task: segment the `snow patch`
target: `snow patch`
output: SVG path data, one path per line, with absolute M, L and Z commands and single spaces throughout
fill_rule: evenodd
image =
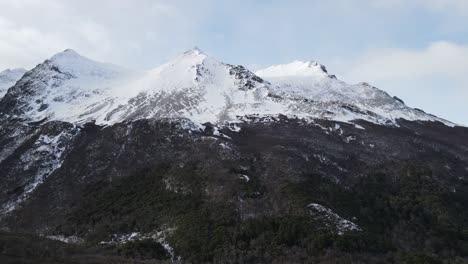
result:
M 367 130 L 365 128 L 357 124 L 354 124 L 354 127 L 358 129 L 365 130 Z
M 339 170 L 343 172 L 347 172 L 347 170 L 339 166 L 338 163 L 334 162 L 329 158 L 326 156 L 322 154 L 313 154 L 313 157 L 320 161 L 319 162 L 328 166 L 333 166 L 337 168 Z
M 356 137 L 354 136 L 348 136 L 344 138 L 344 142 L 349 144 L 351 141 L 355 141 L 356 139 Z
M 220 145 L 222 149 L 227 150 L 231 150 L 231 147 L 229 146 L 225 143 L 221 143 L 218 145 Z
M 126 234 L 113 234 L 110 241 L 101 241 L 100 243 L 101 245 L 114 244 L 112 245 L 125 244 L 133 241 L 148 240 L 152 240 L 157 242 L 161 244 L 169 255 L 170 255 L 172 260 L 180 260 L 180 257 L 176 257 L 174 250 L 166 240 L 167 236 L 171 235 L 176 229 L 165 227 L 159 231 L 156 231 L 148 233 L 134 232 Z
M 336 228 L 338 234 L 342 236 L 345 232 L 354 231 L 362 231 L 362 229 L 356 224 L 352 222 L 341 217 L 330 209 L 322 205 L 315 203 L 310 203 L 307 207 L 311 215 L 316 219 L 324 222 L 327 226 Z
M 83 239 L 76 236 L 72 236 L 56 235 L 51 235 L 47 236 L 44 236 L 49 239 L 58 241 L 69 244 L 80 244 L 84 242 L 84 240 Z
M 250 177 L 247 175 L 243 174 L 239 174 L 239 177 L 240 179 L 246 181 L 244 182 L 249 182 L 250 181 Z

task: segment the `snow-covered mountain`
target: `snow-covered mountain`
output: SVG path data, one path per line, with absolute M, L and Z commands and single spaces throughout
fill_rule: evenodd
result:
M 120 90 L 129 91 L 119 98 L 120 105 L 105 115 L 104 119 L 99 117 L 98 122 L 113 123 L 124 120 L 130 120 L 150 118 L 187 118 L 199 124 L 206 122 L 218 123 L 233 120 L 239 115 L 243 115 L 251 113 L 276 113 L 273 102 L 267 100 L 268 92 L 268 84 L 241 66 L 235 66 L 219 62 L 197 49 L 193 49 L 182 54 L 171 61 L 144 74 L 139 78 L 124 85 Z
M 349 122 L 357 119 L 361 119 L 380 124 L 396 124 L 397 119 L 441 121 L 451 126 L 451 123 L 407 106 L 401 100 L 365 83 L 350 85 L 328 74 L 324 66 L 314 62 L 303 62 L 297 61 L 284 65 L 271 66 L 254 74 L 242 66 L 236 66 L 217 61 L 196 48 L 182 54 L 165 64 L 146 72 L 135 72 L 113 65 L 97 62 L 84 57 L 71 50 L 67 50 L 54 56 L 27 73 L 7 94 L 0 110 L 8 116 L 34 122 L 42 120 L 56 120 L 82 124 L 91 121 L 108 125 L 124 121 L 154 118 L 183 118 L 188 119 L 199 125 L 208 122 L 215 124 L 221 124 L 227 121 L 236 121 L 245 116 L 269 116 L 282 115 L 307 119 L 316 118 Z
M 66 50 L 52 57 L 25 74 L 7 93 L 0 109 L 8 115 L 30 121 L 38 121 L 43 119 L 76 122 L 83 120 L 92 106 L 99 105 L 106 110 L 105 105 L 112 103 L 107 101 L 112 97 L 112 92 L 114 87 L 121 84 L 121 80 L 130 74 L 129 71 L 117 66 L 96 62 L 82 56 L 71 50 Z
M 344 256 L 343 264 L 354 258 L 366 263 L 397 261 L 408 252 L 429 252 L 431 256 L 464 254 L 468 239 L 466 232 L 468 189 L 468 129 L 406 106 L 403 101 L 365 83 L 352 85 L 339 80 L 318 63 L 297 61 L 289 64 L 272 66 L 254 73 L 243 67 L 220 62 L 195 48 L 154 69 L 135 71 L 85 58 L 72 50 L 61 52 L 24 74 L 8 91 L 0 102 L 0 245 L 16 245 L 0 255 L 0 263 L 14 262 L 9 256 L 21 256 L 27 262 L 62 263 L 64 258 L 89 263 L 90 252 L 106 263 L 119 261 L 111 254 L 133 258 L 179 263 L 269 263 L 280 262 L 305 263 L 334 262 L 321 256 Z M 84 261 L 65 252 L 83 247 Z M 47 238 L 77 244 L 62 249 Z M 32 248 L 38 261 L 21 248 L 38 245 L 43 251 Z M 58 261 L 43 259 L 58 250 Z M 216 229 L 214 237 L 207 231 Z M 421 122 L 412 120 L 441 121 L 437 122 Z M 354 249 L 356 256 L 347 251 Z
M 366 83 L 362 83 L 351 85 L 337 79 L 334 75 L 330 75 L 324 66 L 312 61 L 305 62 L 299 61 L 295 61 L 289 64 L 279 65 L 273 66 L 257 71 L 256 75 L 270 82 L 272 93 L 286 100 L 297 101 L 289 106 L 295 110 L 291 112 L 303 116 L 312 115 L 321 118 L 344 121 L 346 122 L 355 119 L 361 119 L 380 124 L 393 124 L 400 118 L 408 120 L 422 120 L 439 121 L 451 126 L 451 123 L 426 113 L 420 110 L 411 108 L 405 105 L 403 101 L 397 97 L 393 97 L 381 90 Z
M 7 69 L 3 71 L 0 72 L 0 99 L 5 95 L 8 89 L 12 86 L 23 76 L 26 71 L 26 70 L 21 68 L 18 68 L 14 69 Z

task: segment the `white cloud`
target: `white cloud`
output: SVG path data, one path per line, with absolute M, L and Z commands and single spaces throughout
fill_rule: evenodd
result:
M 373 5 L 377 7 L 390 8 L 424 8 L 436 12 L 443 12 L 448 13 L 452 15 L 456 14 L 459 15 L 468 15 L 468 1 L 464 0 L 410 0 L 412 1 L 404 0 L 370 0 Z
M 466 113 L 468 102 L 468 46 L 443 41 L 431 43 L 428 47 L 420 50 L 402 49 L 388 49 L 374 50 L 354 60 L 337 64 L 341 77 L 345 80 L 354 82 L 367 81 L 387 91 L 404 99 L 412 106 L 418 107 L 443 117 L 450 117 L 454 121 L 468 124 L 468 117 Z
M 443 75 L 452 78 L 457 78 L 461 81 L 468 81 L 465 77 L 468 67 L 468 46 L 465 46 L 443 41 L 431 43 L 427 48 L 420 50 L 396 49 L 390 49 L 374 50 L 363 56 L 354 62 L 354 66 L 349 69 L 346 74 L 354 79 L 367 77 L 375 81 L 385 81 L 397 78 L 401 80 L 419 78 L 429 78 L 436 74 Z
M 59 50 L 67 45 L 61 37 L 55 34 L 41 31 L 37 29 L 28 27 L 22 27 L 17 25 L 10 21 L 0 17 L 0 69 L 17 66 L 28 67 L 32 67 L 35 63 L 39 63 L 41 59 L 50 55 L 50 54 Z M 30 49 L 32 45 L 35 49 Z
M 436 10 L 441 10 L 445 11 L 458 12 L 462 14 L 468 15 L 468 1 L 464 0 L 419 0 L 420 3 L 426 5 L 430 8 Z
M 8 67 L 32 67 L 43 60 L 64 49 L 71 48 L 94 59 L 122 64 L 132 67 L 146 67 L 155 66 L 167 59 L 168 53 L 174 53 L 173 49 L 179 49 L 193 46 L 193 35 L 200 20 L 204 19 L 203 12 L 196 12 L 205 8 L 204 1 L 195 3 L 183 1 L 143 0 L 104 0 L 100 1 L 90 0 L 69 0 L 65 1 L 57 0 L 0 0 L 0 69 Z
M 329 66 L 330 70 L 337 69 L 346 81 L 368 81 L 406 100 L 409 104 L 452 119 L 459 119 L 468 125 L 468 117 L 451 116 L 467 110 L 467 47 L 456 43 L 467 43 L 468 0 L 337 0 L 325 2 L 317 0 L 277 1 L 270 2 L 241 0 L 236 2 L 208 0 L 189 1 L 185 0 L 0 0 L 0 70 L 12 67 L 32 67 L 61 50 L 71 48 L 93 59 L 119 64 L 132 68 L 150 68 L 162 63 L 179 52 L 196 45 L 214 56 L 231 63 L 269 65 L 295 59 L 316 59 Z M 416 47 L 437 39 L 444 39 L 452 42 L 435 42 L 423 49 L 382 49 L 378 47 Z M 432 104 L 436 98 L 443 104 L 436 107 Z M 332 61 L 337 57 L 342 58 L 341 63 Z

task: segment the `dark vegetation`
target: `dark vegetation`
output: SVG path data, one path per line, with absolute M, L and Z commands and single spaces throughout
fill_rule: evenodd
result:
M 66 225 L 59 227 L 59 233 L 87 235 L 87 241 L 92 244 L 109 239 L 109 235 L 114 233 L 149 232 L 156 230 L 169 223 L 177 228 L 168 240 L 181 258 L 192 263 L 217 262 L 269 263 L 283 259 L 299 263 L 342 259 L 343 263 L 354 260 L 358 263 L 372 263 L 377 259 L 382 263 L 465 263 L 468 253 L 468 213 L 464 209 L 468 203 L 466 187 L 455 192 L 443 189 L 433 178 L 429 169 L 407 166 L 398 177 L 390 177 L 381 171 L 362 177 L 352 186 L 345 188 L 341 185 L 317 175 L 307 175 L 301 183 L 285 183 L 282 187 L 284 197 L 290 197 L 291 210 L 280 215 L 246 219 L 241 219 L 236 211 L 235 204 L 223 201 L 208 201 L 203 193 L 203 183 L 195 180 L 198 176 L 195 164 L 184 172 L 194 176 L 183 178 L 193 187 L 189 193 L 176 193 L 165 188 L 163 180 L 169 166 L 159 166 L 151 170 L 146 170 L 117 182 L 96 185 L 88 191 L 82 205 L 71 214 Z M 356 222 L 363 228 L 364 232 L 349 232 L 341 236 L 317 222 L 304 210 L 297 210 L 304 207 L 311 201 L 315 201 L 347 216 L 356 216 Z M 147 242 L 143 241 L 123 247 L 120 252 L 123 256 L 139 258 L 145 256 L 151 259 L 164 259 L 164 252 L 153 252 L 156 247 L 151 247 Z
M 47 239 L 27 234 L 15 234 L 0 232 L 0 263 L 5 264 L 79 264 L 87 263 L 102 264 L 145 264 L 157 264 L 170 263 L 170 261 L 161 261 L 157 260 L 139 261 L 138 258 L 130 259 L 123 256 L 116 256 L 117 249 L 113 248 L 109 249 L 77 246 Z M 122 249 L 118 249 L 124 253 L 129 253 L 133 255 L 135 250 L 131 249 L 132 245 L 127 245 Z M 149 248 L 144 246 L 138 248 L 146 248 L 145 254 L 154 251 L 154 247 Z
M 340 124 L 343 131 L 333 130 L 335 123 L 320 123 L 327 129 L 290 120 L 267 123 L 250 123 L 237 132 L 225 128 L 221 132 L 230 138 L 213 134 L 213 129 L 191 135 L 172 124 L 146 120 L 102 128 L 95 125 L 84 126 L 61 168 L 48 178 L 23 205 L 10 216 L 0 221 L 3 228 L 12 233 L 0 233 L 0 263 L 170 263 L 171 256 L 158 241 L 146 239 L 120 244 L 101 244 L 100 241 L 111 241 L 115 235 L 139 232 L 143 234 L 167 230 L 166 240 L 185 263 L 364 263 L 450 264 L 468 263 L 468 184 L 465 178 L 468 171 L 466 129 L 448 128 L 434 124 L 402 123 L 401 129 L 365 124 L 366 130 L 359 130 L 348 124 Z M 350 231 L 338 236 L 336 227 L 322 219 L 314 218 L 306 207 L 312 203 L 320 204 L 360 226 L 362 232 Z M 82 245 L 68 245 L 21 232 L 37 233 L 46 229 L 50 234 L 76 236 L 85 239 Z M 0 164 L 0 171 L 13 166 L 9 177 L 15 181 L 23 168 L 7 161 Z M 239 176 L 248 174 L 249 182 Z M 221 148 L 222 142 L 230 148 Z

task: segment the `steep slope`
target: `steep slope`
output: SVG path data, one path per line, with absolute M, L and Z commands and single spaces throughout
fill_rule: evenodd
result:
M 26 71 L 27 70 L 20 68 L 16 68 L 18 69 L 8 69 L 0 72 L 0 99 L 6 94 L 7 90 L 11 87 L 23 76 Z

